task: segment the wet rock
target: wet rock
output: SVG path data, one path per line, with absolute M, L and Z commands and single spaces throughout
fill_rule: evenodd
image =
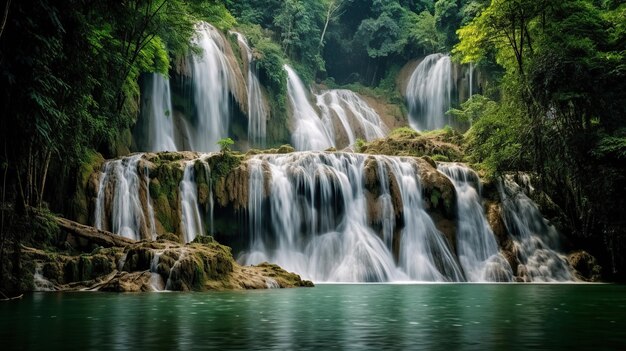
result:
M 116 292 L 142 292 L 153 291 L 151 283 L 151 273 L 146 271 L 141 272 L 120 272 L 111 280 L 98 289 L 101 291 Z
M 595 282 L 600 281 L 601 277 L 601 266 L 597 264 L 596 258 L 585 251 L 577 251 L 572 253 L 567 256 L 567 260 L 570 266 L 575 270 L 575 274 L 577 278 L 584 281 Z

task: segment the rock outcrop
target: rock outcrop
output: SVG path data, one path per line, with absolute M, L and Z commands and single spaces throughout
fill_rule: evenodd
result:
M 193 291 L 280 288 L 301 287 L 313 286 L 311 282 L 303 280 L 296 274 L 288 272 L 277 266 L 266 263 L 255 266 L 241 266 L 235 262 L 229 248 L 210 239 L 185 245 L 165 240 L 137 242 L 124 247 L 99 248 L 88 254 L 73 255 L 57 253 L 27 247 L 23 248 L 23 255 L 36 267 L 34 273 L 35 289 L 66 291 L 87 290 L 122 292 L 133 292 L 166 290 L 179 291 Z

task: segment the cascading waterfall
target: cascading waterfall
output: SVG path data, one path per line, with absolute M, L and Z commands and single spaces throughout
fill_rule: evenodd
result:
M 199 235 L 206 235 L 205 223 L 206 221 L 206 216 L 200 209 L 198 198 L 198 186 L 196 182 L 196 178 L 195 171 L 196 163 L 200 163 L 202 169 L 205 173 L 205 179 L 209 179 L 210 171 L 208 164 L 201 159 L 186 162 L 183 177 L 179 185 L 181 212 L 181 222 L 183 235 L 186 243 L 193 241 Z M 209 189 L 209 198 L 211 201 L 209 208 L 210 216 L 212 216 L 212 194 L 211 189 Z M 211 225 L 213 220 L 209 218 Z
M 457 255 L 467 277 L 468 281 L 479 282 L 510 282 L 513 278 L 513 272 L 508 262 L 499 252 L 498 246 L 493 232 L 485 216 L 481 196 L 481 186 L 479 176 L 472 170 L 466 166 L 454 163 L 448 164 L 440 163 L 437 168 L 451 180 L 455 188 L 457 195 L 458 220 L 457 225 Z
M 296 150 L 323 150 L 335 146 L 332 131 L 328 130 L 309 101 L 307 91 L 304 85 L 294 70 L 290 66 L 286 65 L 284 67 L 288 75 L 287 82 L 287 90 L 289 99 L 293 110 L 294 122 L 294 130 L 292 134 L 292 143 Z
M 515 251 L 520 265 L 516 267 L 517 275 L 527 281 L 538 282 L 572 281 L 572 274 L 565 258 L 558 250 L 559 244 L 559 233 L 541 214 L 536 204 L 526 194 L 532 191 L 528 175 L 523 175 L 525 186 L 520 186 L 512 176 L 505 176 L 498 185 L 500 196 L 502 201 L 504 221 L 514 245 Z
M 357 138 L 362 138 L 368 141 L 386 136 L 387 129 L 380 117 L 358 94 L 346 89 L 337 89 L 324 91 L 315 96 L 317 106 L 321 113 L 321 117 L 308 99 L 308 91 L 294 70 L 286 64 L 284 67 L 288 74 L 288 95 L 293 110 L 294 122 L 294 131 L 292 135 L 292 142 L 297 151 L 319 151 L 338 146 L 344 147 L 354 144 Z
M 191 149 L 197 151 L 218 151 L 217 141 L 227 136 L 230 116 L 230 88 L 233 77 L 233 72 L 225 53 L 225 40 L 216 29 L 208 23 L 200 22 L 196 28 L 196 34 L 193 43 L 203 50 L 201 54 L 192 56 L 191 60 L 192 82 L 194 98 L 196 109 L 196 120 L 191 122 L 192 126 L 188 130 Z
M 156 152 L 161 151 L 178 151 L 174 139 L 173 110 L 171 100 L 169 79 L 160 74 L 155 73 L 146 76 L 144 92 L 144 106 L 142 111 L 143 117 L 147 122 L 147 139 L 145 143 L 146 151 Z
M 381 120 L 380 116 L 358 95 L 350 90 L 342 89 L 335 89 L 325 91 L 316 96 L 318 106 L 322 114 L 322 119 L 327 130 L 333 131 L 331 134 L 338 146 L 339 133 L 335 131 L 335 120 L 338 120 L 348 140 L 348 145 L 353 145 L 358 137 L 362 137 L 368 141 L 378 138 L 383 138 L 386 134 L 387 128 Z
M 94 226 L 99 229 L 107 230 L 128 238 L 137 240 L 153 237 L 154 230 L 154 219 L 149 217 L 154 215 L 150 212 L 151 206 L 148 194 L 148 179 L 147 175 L 143 177 L 139 174 L 139 162 L 144 154 L 136 154 L 121 159 L 109 161 L 105 163 L 103 172 L 101 173 L 98 193 L 96 203 Z M 144 208 L 148 209 L 148 213 L 144 213 Z M 147 196 L 142 196 L 142 191 Z
M 249 213 L 251 242 L 249 250 L 241 254 L 239 260 L 247 264 L 255 264 L 265 261 L 275 262 L 288 270 L 295 271 L 307 278 L 317 281 L 374 282 L 412 280 L 435 281 L 463 281 L 463 275 L 444 239 L 424 209 L 415 160 L 408 158 L 397 158 L 356 154 L 295 153 L 287 155 L 256 155 L 249 161 L 251 170 L 250 183 Z M 400 253 L 396 265 L 390 238 L 381 238 L 368 224 L 368 205 L 365 194 L 364 177 L 367 160 L 381 163 L 398 185 L 403 205 L 403 227 L 400 236 Z M 395 210 L 382 211 L 388 236 L 396 231 Z M 390 189 L 390 177 L 380 176 L 381 188 Z M 267 200 L 263 201 L 263 181 L 268 181 Z M 269 213 L 267 224 L 261 222 L 265 213 Z M 271 175 L 271 179 L 264 179 L 264 168 Z M 392 196 L 388 193 L 383 197 L 387 198 Z
M 248 111 L 248 137 L 250 145 L 258 147 L 264 147 L 266 140 L 266 131 L 267 109 L 261 90 L 261 86 L 258 77 L 255 63 L 253 59 L 252 51 L 249 46 L 244 36 L 240 33 L 235 32 L 240 46 L 245 49 L 247 56 L 247 62 L 248 66 L 247 79 Z
M 439 54 L 430 55 L 424 58 L 411 75 L 407 88 L 406 95 L 407 102 L 409 109 L 409 120 L 411 127 L 417 130 L 432 130 L 441 128 L 450 123 L 448 118 L 445 114 L 451 105 L 451 95 L 453 87 L 452 72 L 452 65 L 449 55 Z
M 468 98 L 471 98 L 473 94 L 473 83 L 474 67 L 473 62 L 470 62 L 469 67 L 469 93 Z

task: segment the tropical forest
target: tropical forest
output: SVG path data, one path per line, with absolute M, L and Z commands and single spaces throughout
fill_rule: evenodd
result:
M 626 0 L 4 0 L 0 2 L 0 344 L 2 349 L 281 349 L 626 349 L 626 193 Z

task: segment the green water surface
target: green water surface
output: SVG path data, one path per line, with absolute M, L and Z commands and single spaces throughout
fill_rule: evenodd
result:
M 279 349 L 292 350 L 315 349 L 436 349 L 450 350 L 569 349 L 607 349 L 626 350 L 626 285 L 527 285 L 439 284 L 417 285 L 356 284 L 352 285 L 320 285 L 314 288 L 227 292 L 191 293 L 148 293 L 126 294 L 83 292 L 79 293 L 36 293 L 27 295 L 21 300 L 0 303 L 0 350 L 25 349 L 68 350 L 105 349 L 217 349 Z

